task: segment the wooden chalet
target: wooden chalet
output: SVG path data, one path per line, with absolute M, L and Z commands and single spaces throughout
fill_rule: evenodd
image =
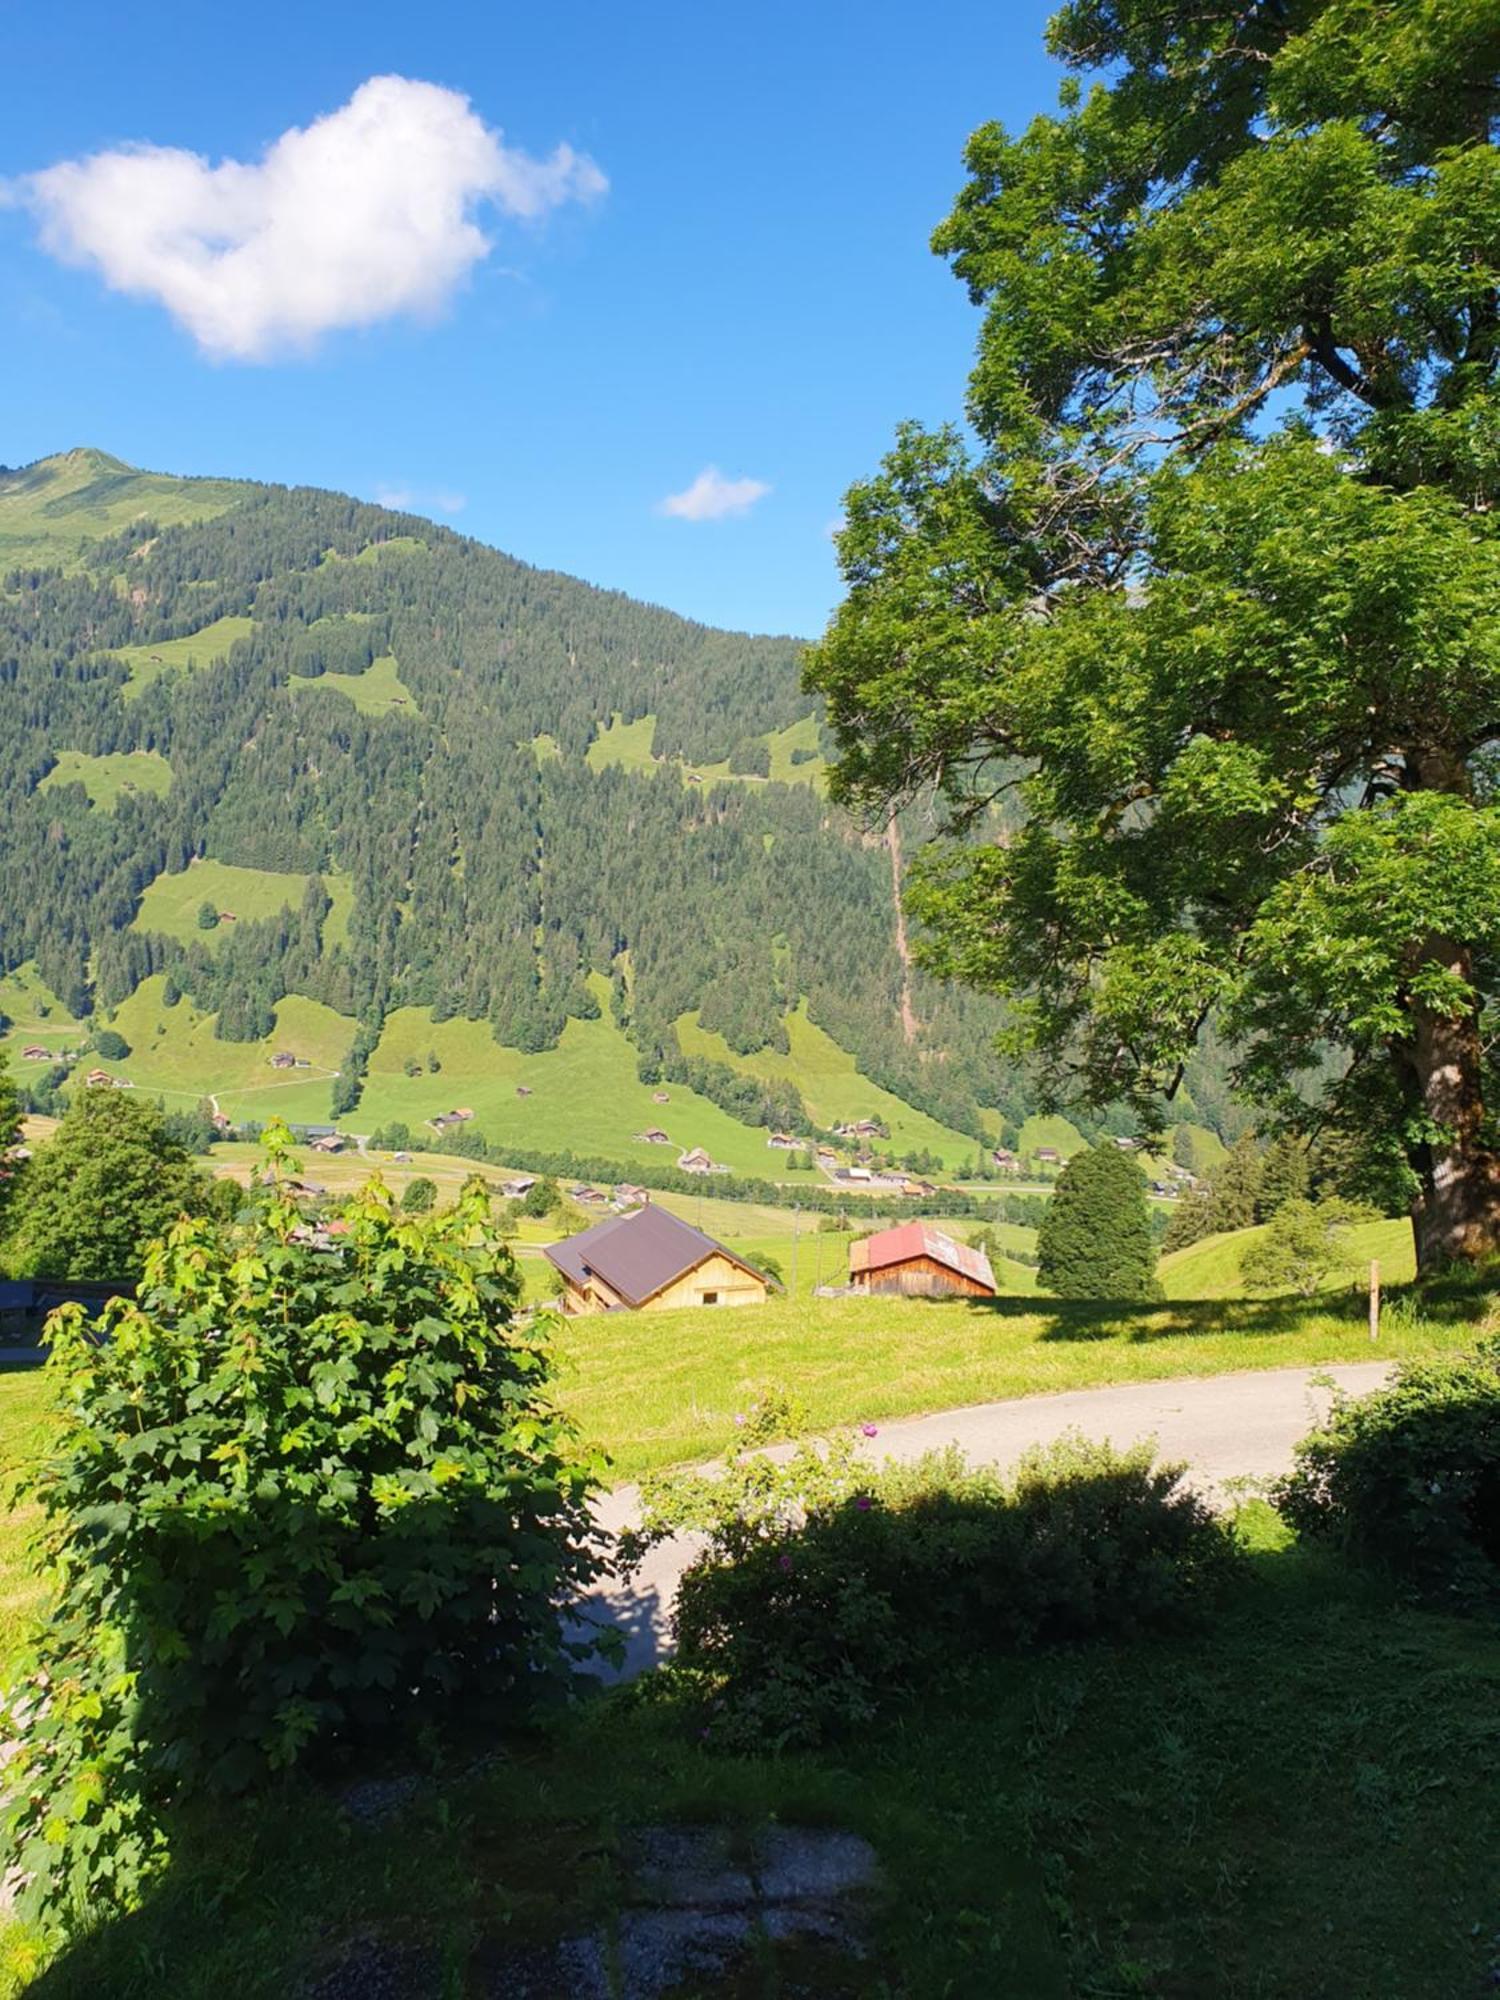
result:
M 23 1048 L 21 1052 L 22 1059 L 28 1061 L 46 1061 L 51 1059 L 51 1051 L 42 1045 L 32 1044 Z
M 958 1241 L 933 1224 L 915 1220 L 850 1244 L 850 1284 L 858 1292 L 915 1296 L 957 1295 L 978 1298 L 994 1298 L 997 1288 L 988 1258 L 983 1251 Z
M 667 1145 L 671 1143 L 669 1136 L 665 1131 L 657 1127 L 651 1127 L 632 1135 L 635 1142 L 656 1145 Z
M 563 1279 L 563 1311 L 573 1317 L 606 1311 L 668 1309 L 690 1306 L 733 1306 L 763 1303 L 768 1291 L 765 1277 L 724 1246 L 659 1206 L 650 1204 L 613 1217 L 546 1249 L 545 1253 Z

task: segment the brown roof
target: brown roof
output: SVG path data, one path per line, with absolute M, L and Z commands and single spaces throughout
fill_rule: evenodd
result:
M 993 1290 L 996 1286 L 988 1257 L 983 1251 L 955 1240 L 941 1229 L 920 1221 L 901 1225 L 850 1244 L 850 1274 L 885 1269 L 925 1256 Z
M 593 1273 L 630 1305 L 641 1304 L 713 1254 L 722 1254 L 747 1271 L 754 1268 L 710 1237 L 653 1203 L 627 1214 L 610 1218 L 545 1250 L 546 1255 L 564 1276 L 582 1288 Z

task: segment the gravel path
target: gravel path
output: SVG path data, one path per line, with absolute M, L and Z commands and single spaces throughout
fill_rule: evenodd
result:
M 1199 1489 L 1219 1495 L 1230 1480 L 1274 1477 L 1290 1467 L 1293 1446 L 1328 1409 L 1329 1391 L 1313 1387 L 1313 1376 L 1328 1377 L 1349 1393 L 1366 1394 L 1387 1379 L 1389 1363 L 1373 1362 L 1184 1378 L 1006 1400 L 881 1424 L 875 1439 L 860 1441 L 860 1450 L 873 1460 L 908 1461 L 952 1443 L 973 1462 L 1008 1466 L 1033 1445 L 1054 1441 L 1071 1428 L 1121 1447 L 1154 1436 L 1163 1458 L 1188 1462 Z M 659 1546 L 633 1576 L 619 1577 L 585 1602 L 585 1615 L 591 1609 L 625 1630 L 627 1646 L 623 1677 L 628 1678 L 657 1663 L 670 1648 L 670 1618 L 678 1580 L 700 1543 L 685 1534 Z M 638 1488 L 624 1485 L 603 1497 L 596 1511 L 602 1528 L 614 1535 L 638 1519 Z

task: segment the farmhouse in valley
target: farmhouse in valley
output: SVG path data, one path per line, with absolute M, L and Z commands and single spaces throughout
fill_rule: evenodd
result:
M 564 1280 L 563 1307 L 570 1316 L 611 1310 L 743 1305 L 765 1302 L 768 1284 L 761 1274 L 718 1242 L 655 1204 L 614 1216 L 545 1250 Z
M 665 1131 L 658 1127 L 653 1126 L 633 1135 L 635 1142 L 657 1145 L 665 1145 L 671 1143 L 669 1136 Z
M 931 1223 L 917 1221 L 890 1228 L 850 1245 L 850 1281 L 855 1291 L 927 1296 L 960 1295 L 979 1298 L 995 1297 L 997 1288 L 987 1255 L 981 1250 L 959 1242 Z
M 723 1174 L 729 1171 L 728 1167 L 713 1160 L 702 1147 L 687 1150 L 679 1154 L 677 1165 L 680 1170 L 694 1174 Z

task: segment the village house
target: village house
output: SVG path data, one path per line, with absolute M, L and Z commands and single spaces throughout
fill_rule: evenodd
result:
M 605 1198 L 602 1193 L 590 1186 L 582 1184 L 574 1184 L 568 1191 L 572 1199 L 583 1205 L 603 1205 Z
M 671 1144 L 668 1134 L 660 1128 L 652 1127 L 633 1135 L 633 1140 L 638 1143 L 646 1143 L 654 1145 Z
M 85 1079 L 85 1085 L 92 1087 L 113 1087 L 116 1083 L 115 1077 L 106 1070 L 97 1067 L 90 1070 Z
M 1045 1165 L 1053 1165 L 1059 1163 L 1061 1156 L 1057 1149 L 1050 1147 L 1038 1147 L 1033 1156 L 1036 1162 Z
M 917 1296 L 959 1295 L 977 1298 L 995 1297 L 997 1288 L 986 1253 L 956 1240 L 933 1224 L 916 1220 L 881 1232 L 850 1244 L 850 1284 L 857 1292 Z
M 998 1147 L 992 1150 L 991 1157 L 993 1164 L 1003 1172 L 1016 1173 L 1020 1170 L 1020 1162 L 1016 1154 L 1009 1148 Z
M 834 1130 L 836 1135 L 848 1139 L 858 1138 L 864 1139 L 884 1136 L 884 1128 L 879 1121 L 868 1119 L 861 1120 L 835 1125 Z
M 768 1285 L 763 1275 L 719 1243 L 657 1205 L 648 1204 L 627 1214 L 611 1217 L 570 1238 L 546 1248 L 545 1253 L 564 1281 L 563 1310 L 574 1317 L 603 1311 L 744 1305 L 765 1302 Z
M 702 1148 L 694 1148 L 680 1153 L 676 1164 L 680 1170 L 693 1174 L 724 1174 L 730 1171 L 726 1165 L 713 1161 L 710 1155 Z
M 612 1191 L 612 1202 L 617 1209 L 622 1210 L 643 1206 L 649 1202 L 650 1196 L 647 1190 L 634 1184 L 622 1183 L 616 1185 Z
M 782 1132 L 774 1132 L 769 1135 L 767 1142 L 768 1147 L 784 1151 L 795 1151 L 800 1149 L 802 1143 L 795 1135 Z
M 290 1070 L 297 1066 L 297 1058 L 293 1052 L 281 1050 L 273 1054 L 270 1060 L 270 1066 L 281 1071 Z
M 668 1091 L 659 1089 L 652 1092 L 652 1095 L 654 1103 L 663 1104 L 670 1102 L 670 1095 Z
M 325 1134 L 311 1141 L 311 1149 L 326 1155 L 333 1155 L 341 1152 L 347 1142 L 344 1135 L 334 1131 Z
M 46 1061 L 51 1059 L 51 1051 L 42 1045 L 32 1044 L 22 1048 L 22 1059 L 28 1061 Z
M 536 1184 L 536 1176 L 522 1175 L 501 1182 L 501 1191 L 508 1199 L 522 1199 Z

